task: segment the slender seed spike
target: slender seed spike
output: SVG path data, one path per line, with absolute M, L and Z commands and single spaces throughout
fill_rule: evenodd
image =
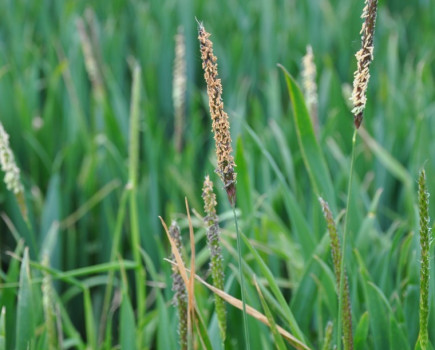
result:
M 332 339 L 333 323 L 330 321 L 328 321 L 328 322 L 325 329 L 325 334 L 322 350 L 330 350 L 331 346 Z
M 80 39 L 81 44 L 84 58 L 85 62 L 85 67 L 92 85 L 92 89 L 95 95 L 99 100 L 103 95 L 103 79 L 100 72 L 97 61 L 92 42 L 85 25 L 83 19 L 79 18 L 76 21 L 76 25 Z
M 213 43 L 209 40 L 210 34 L 206 32 L 202 23 L 199 23 L 198 36 L 200 43 L 200 47 L 202 63 L 202 67 L 204 71 L 204 76 L 207 86 L 207 92 L 209 99 L 209 105 L 212 122 L 212 128 L 216 145 L 217 165 L 216 173 L 220 176 L 223 182 L 231 205 L 235 205 L 236 195 L 236 174 L 234 170 L 235 165 L 232 153 L 232 149 L 230 131 L 230 127 L 227 114 L 224 110 L 224 104 L 222 98 L 222 86 L 221 81 L 218 77 L 218 72 L 217 59 L 213 52 Z
M 363 112 L 365 108 L 367 98 L 366 94 L 369 78 L 370 78 L 369 67 L 373 59 L 373 50 L 374 52 L 373 40 L 374 34 L 378 0 L 365 0 L 365 6 L 361 18 L 365 19 L 360 32 L 362 34 L 361 45 L 361 49 L 356 53 L 357 63 L 357 69 L 354 74 L 353 91 L 352 97 L 353 105 L 354 123 L 357 129 L 360 127 L 363 117 Z
M 331 250 L 337 287 L 337 294 L 340 295 L 341 281 L 341 264 L 342 258 L 339 238 L 334 220 L 330 209 L 328 203 L 319 197 L 320 204 L 321 204 L 325 219 L 326 220 L 331 243 Z M 347 350 L 353 349 L 352 320 L 349 286 L 346 271 L 344 270 L 344 281 L 342 300 L 342 312 L 343 338 L 344 348 Z
M 418 185 L 418 202 L 420 221 L 420 235 L 421 257 L 420 282 L 420 317 L 419 324 L 420 328 L 419 332 L 418 341 L 422 350 L 426 350 L 428 346 L 428 326 L 429 304 L 429 298 L 430 258 L 431 230 L 429 224 L 430 220 L 429 215 L 429 194 L 426 188 L 426 177 L 424 169 L 422 169 L 419 176 Z
M 204 201 L 204 210 L 206 214 L 204 220 L 207 232 L 207 243 L 210 250 L 210 268 L 214 286 L 224 291 L 224 282 L 223 259 L 221 250 L 220 231 L 218 217 L 216 213 L 216 196 L 213 191 L 213 183 L 207 174 L 204 180 L 202 197 Z M 222 340 L 224 343 L 226 336 L 226 312 L 224 300 L 216 294 L 214 294 L 216 311 Z
M 185 110 L 186 79 L 186 69 L 185 46 L 185 40 L 182 26 L 179 27 L 175 39 L 175 54 L 173 70 L 173 94 L 172 92 L 174 108 L 174 142 L 177 153 L 182 151 L 182 140 L 184 124 Z
M 174 305 L 178 307 L 179 322 L 178 329 L 180 346 L 181 350 L 188 350 L 188 322 L 187 317 L 188 313 L 187 309 L 188 305 L 186 288 L 182 277 L 177 267 L 173 265 L 172 268 L 173 269 L 172 278 L 173 282 L 172 289 L 174 292 L 174 297 L 173 301 Z M 169 229 L 169 233 L 173 239 L 176 245 L 179 252 L 181 252 L 182 247 L 180 230 L 175 221 L 173 221 Z M 173 256 L 171 256 L 171 260 L 175 260 Z
M 317 95 L 316 72 L 316 67 L 314 61 L 314 57 L 312 47 L 308 45 L 306 54 L 302 60 L 303 67 L 302 74 L 302 78 L 305 100 L 310 113 L 310 115 L 314 130 L 317 134 L 319 129 L 317 111 Z
M 0 163 L 2 171 L 5 173 L 4 178 L 4 183 L 6 184 L 6 188 L 14 194 L 16 198 L 20 208 L 22 214 L 25 220 L 27 220 L 27 208 L 24 196 L 24 188 L 21 182 L 20 175 L 20 170 L 17 165 L 12 151 L 9 144 L 9 135 L 5 130 L 2 123 L 0 121 Z
M 11 149 L 9 145 L 9 136 L 3 127 L 2 123 L 0 123 L 0 161 L 2 170 L 5 174 L 4 181 L 8 190 L 12 191 L 15 195 L 23 191 L 23 187 L 20 180 L 20 170 L 16 164 L 14 156 Z

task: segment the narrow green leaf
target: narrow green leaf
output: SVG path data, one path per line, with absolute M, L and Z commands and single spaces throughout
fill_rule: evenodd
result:
M 36 312 L 33 301 L 33 286 L 31 280 L 29 262 L 29 254 L 28 249 L 26 247 L 21 265 L 20 280 L 18 294 L 17 313 L 16 336 L 16 350 L 27 350 L 30 342 L 34 338 L 35 324 L 35 316 Z
M 361 317 L 357 325 L 355 333 L 354 341 L 355 350 L 361 350 L 366 349 L 369 327 L 369 313 L 366 311 Z
M 255 260 L 258 264 L 263 275 L 266 278 L 273 293 L 286 315 L 286 320 L 289 324 L 290 329 L 295 337 L 304 342 L 304 337 L 294 316 L 287 302 L 283 296 L 276 282 L 275 278 L 265 263 L 256 250 L 252 246 L 247 237 L 241 232 L 241 236 L 243 239 L 245 244 L 253 255 Z
M 333 272 L 326 263 L 317 256 L 314 256 L 314 258 L 319 264 L 324 273 L 324 277 L 322 280 L 324 287 L 323 289 L 325 293 L 327 301 L 327 306 L 331 313 L 332 317 L 337 317 L 338 306 L 337 301 L 336 283 L 335 276 Z
M 200 335 L 200 340 L 203 345 L 204 349 L 212 349 L 212 347 L 210 339 L 207 330 L 207 328 L 203 319 L 203 318 L 199 312 L 198 307 L 194 310 L 196 311 L 195 316 L 196 325 L 198 332 L 199 337 Z
M 410 350 L 410 347 L 407 340 L 406 336 L 403 331 L 400 327 L 396 319 L 393 315 L 390 315 L 389 329 L 390 347 L 391 350 L 401 349 L 406 350 Z
M 171 325 L 169 330 L 166 326 L 157 326 L 157 349 L 179 349 L 178 336 L 177 332 L 178 326 L 177 327 L 178 318 L 175 313 L 176 308 L 172 308 L 166 305 L 160 292 L 158 292 L 157 299 L 158 325 Z M 175 316 L 174 319 L 175 322 L 170 321 L 168 313 L 169 309 L 175 310 L 171 314 Z
M 0 319 L 0 350 L 5 350 L 6 348 L 6 331 L 5 318 L 6 310 L 4 306 L 3 306 L 1 310 Z
M 285 344 L 276 326 L 276 324 L 272 314 L 264 298 L 258 285 L 256 280 L 255 279 L 255 284 L 258 294 L 259 297 L 266 316 L 268 320 L 269 324 L 273 337 L 275 345 L 278 350 L 285 350 L 286 348 Z
M 315 242 L 312 231 L 309 226 L 305 218 L 301 208 L 278 166 L 270 153 L 266 148 L 256 133 L 247 125 L 246 128 L 253 139 L 268 161 L 284 189 L 283 194 L 284 203 L 288 214 L 292 222 L 293 231 L 297 237 L 302 247 L 305 256 L 310 256 L 315 248 Z
M 120 341 L 121 349 L 127 349 L 136 350 L 136 337 L 135 332 L 136 328 L 133 309 L 132 307 L 127 293 L 123 293 L 122 298 L 121 306 L 120 327 Z
M 373 337 L 374 349 L 389 349 L 389 341 L 388 337 L 389 331 L 389 314 L 391 311 L 391 307 L 380 289 L 370 281 L 370 277 L 361 256 L 357 250 L 355 250 L 356 257 L 359 265 L 360 275 L 362 281 L 365 298 L 367 302 L 368 313 L 371 315 L 369 321 L 371 332 Z
M 291 101 L 292 101 L 293 112 L 299 144 L 302 152 L 303 159 L 316 194 L 326 199 L 330 205 L 333 212 L 336 212 L 336 206 L 335 193 L 327 166 L 321 150 L 317 141 L 313 128 L 310 116 L 306 106 L 304 96 L 295 80 L 286 70 L 283 66 L 280 66 L 284 73 Z

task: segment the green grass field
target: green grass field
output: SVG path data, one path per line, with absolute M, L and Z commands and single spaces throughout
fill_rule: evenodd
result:
M 0 0 L 0 118 L 20 172 L 24 196 L 17 196 L 0 182 L 0 349 L 179 349 L 178 311 L 173 305 L 171 254 L 171 246 L 158 216 L 169 226 L 174 219 L 181 228 L 182 258 L 189 269 L 194 255 L 196 274 L 211 284 L 202 188 L 206 174 L 214 182 L 221 235 L 225 292 L 241 301 L 240 277 L 233 212 L 216 170 L 216 155 L 198 38 L 198 19 L 211 34 L 222 82 L 225 110 L 229 115 L 237 176 L 236 216 L 242 238 L 242 268 L 246 290 L 246 303 L 265 315 L 266 325 L 248 315 L 250 349 L 289 349 L 294 347 L 276 331 L 278 325 L 310 349 L 343 349 L 340 297 L 344 290 L 337 289 L 328 229 L 318 197 L 328 201 L 341 241 L 344 265 L 348 278 L 354 349 L 425 349 L 417 340 L 420 329 L 420 224 L 418 182 L 420 169 L 425 168 L 428 193 L 435 194 L 435 51 L 434 44 L 435 2 L 430 0 L 407 1 L 383 0 L 379 4 L 364 120 L 356 136 L 352 163 L 353 117 L 349 100 L 356 66 L 355 53 L 360 50 L 363 0 L 252 1 L 136 0 L 89 1 L 73 0 Z M 245 349 L 243 311 L 225 302 L 227 329 L 223 343 L 214 304 L 214 293 L 198 281 L 193 285 L 196 311 L 187 349 Z M 302 59 L 311 44 L 316 68 L 318 122 L 313 126 L 297 84 L 302 87 Z M 184 34 L 185 89 L 173 99 L 175 36 L 181 27 Z M 428 349 L 435 343 L 435 289 L 434 248 L 430 246 Z M 189 204 L 195 242 L 193 255 L 185 199 Z M 429 216 L 435 219 L 435 204 L 429 204 Z M 281 64 L 293 78 L 276 65 Z

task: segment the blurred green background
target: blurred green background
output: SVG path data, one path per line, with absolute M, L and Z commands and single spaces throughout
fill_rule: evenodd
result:
M 239 205 L 246 234 L 258 242 L 264 260 L 285 289 L 284 293 L 312 345 L 319 344 L 325 320 L 312 319 L 316 305 L 297 306 L 294 287 L 312 272 L 303 270 L 310 258 L 299 247 L 285 203 L 285 191 L 264 151 L 270 152 L 297 201 L 318 244 L 326 229 L 301 156 L 284 79 L 277 62 L 300 80 L 302 59 L 308 45 L 312 45 L 317 69 L 319 129 L 318 140 L 328 164 L 336 195 L 336 216 L 345 208 L 353 121 L 345 91 L 351 86 L 356 65 L 354 55 L 360 46 L 362 0 L 261 1 L 135 1 L 100 1 L 0 0 L 0 119 L 10 136 L 11 147 L 21 171 L 29 214 L 30 226 L 22 218 L 14 196 L 0 183 L 1 242 L 0 306 L 6 306 L 6 334 L 16 334 L 15 311 L 19 272 L 8 250 L 22 256 L 23 246 L 29 247 L 30 260 L 40 262 L 44 251 L 50 253 L 50 267 L 65 272 L 108 262 L 123 191 L 128 179 L 129 120 L 132 76 L 131 63 L 134 59 L 141 65 L 140 138 L 139 184 L 135 199 L 139 215 L 140 238 L 147 269 L 147 315 L 137 331 L 146 333 L 143 348 L 175 349 L 177 340 L 175 309 L 163 307 L 172 298 L 169 264 L 162 259 L 169 256 L 168 244 L 158 218 L 179 219 L 182 227 L 186 228 L 184 198 L 202 215 L 201 188 L 205 174 L 212 174 L 224 227 L 232 232 L 229 209 L 221 183 L 213 172 L 215 160 L 205 83 L 202 75 L 195 17 L 203 23 L 213 42 L 223 86 L 223 96 L 239 163 Z M 374 280 L 393 307 L 400 327 L 407 330 L 409 344 L 414 344 L 418 330 L 418 311 L 409 298 L 418 299 L 418 219 L 416 215 L 416 181 L 419 168 L 426 166 L 429 191 L 435 194 L 435 52 L 433 42 L 435 3 L 429 0 L 408 2 L 380 0 L 375 39 L 375 51 L 364 121 L 365 135 L 358 139 L 351 224 L 357 246 Z M 174 113 L 172 90 L 175 35 L 181 25 L 185 32 L 187 79 L 182 153 L 174 149 Z M 55 281 L 56 292 L 77 334 L 76 347 L 88 345 L 82 295 L 67 281 Z M 98 331 L 108 269 L 79 276 L 82 282 L 90 288 L 95 327 Z M 79 29 L 81 25 L 88 35 L 97 64 L 95 81 L 87 72 Z M 241 313 L 229 308 L 229 331 L 227 348 L 237 349 L 241 336 Z M 133 261 L 130 239 L 131 222 L 123 219 L 119 257 Z M 208 254 L 204 248 L 203 229 L 195 217 L 198 236 L 198 269 L 206 275 Z M 366 308 L 361 289 L 355 287 L 352 298 L 357 322 Z M 201 288 L 198 299 L 208 321 L 214 314 L 209 294 Z M 264 349 L 272 348 L 266 327 L 251 323 L 262 330 L 255 335 Z M 227 268 L 228 291 L 237 295 L 233 269 Z M 127 273 L 133 310 L 136 306 L 134 277 Z M 118 325 L 114 320 L 113 337 L 106 349 L 118 345 Z M 43 330 L 33 343 L 34 348 L 45 348 Z M 44 324 L 41 310 L 35 312 L 36 325 Z M 211 338 L 218 336 L 215 319 L 210 327 Z M 226 251 L 226 261 L 235 265 L 235 259 Z M 380 188 L 382 192 L 378 204 L 372 202 Z M 15 342 L 13 335 L 6 338 L 10 349 Z M 409 236 L 412 245 L 402 252 Z M 250 302 L 255 304 L 255 292 L 250 293 Z M 373 334 L 368 347 L 378 342 Z M 117 273 L 115 289 L 122 284 Z M 230 231 L 226 239 L 235 246 Z M 435 327 L 433 301 L 431 325 Z M 247 126 L 259 137 L 259 145 Z M 371 223 L 365 221 L 371 211 Z M 72 330 L 65 338 L 74 338 Z M 40 276 L 38 268 L 31 275 Z M 433 204 L 429 212 L 435 217 Z

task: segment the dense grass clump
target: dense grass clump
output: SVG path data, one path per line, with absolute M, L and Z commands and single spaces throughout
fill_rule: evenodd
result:
M 435 104 L 433 29 L 435 6 L 433 1 L 406 2 L 366 0 L 253 1 L 241 3 L 230 1 L 76 1 L 0 1 L 0 273 L 0 349 L 242 349 L 289 349 L 432 349 L 435 342 L 435 311 L 432 230 L 435 208 L 429 204 L 429 193 L 435 192 Z

